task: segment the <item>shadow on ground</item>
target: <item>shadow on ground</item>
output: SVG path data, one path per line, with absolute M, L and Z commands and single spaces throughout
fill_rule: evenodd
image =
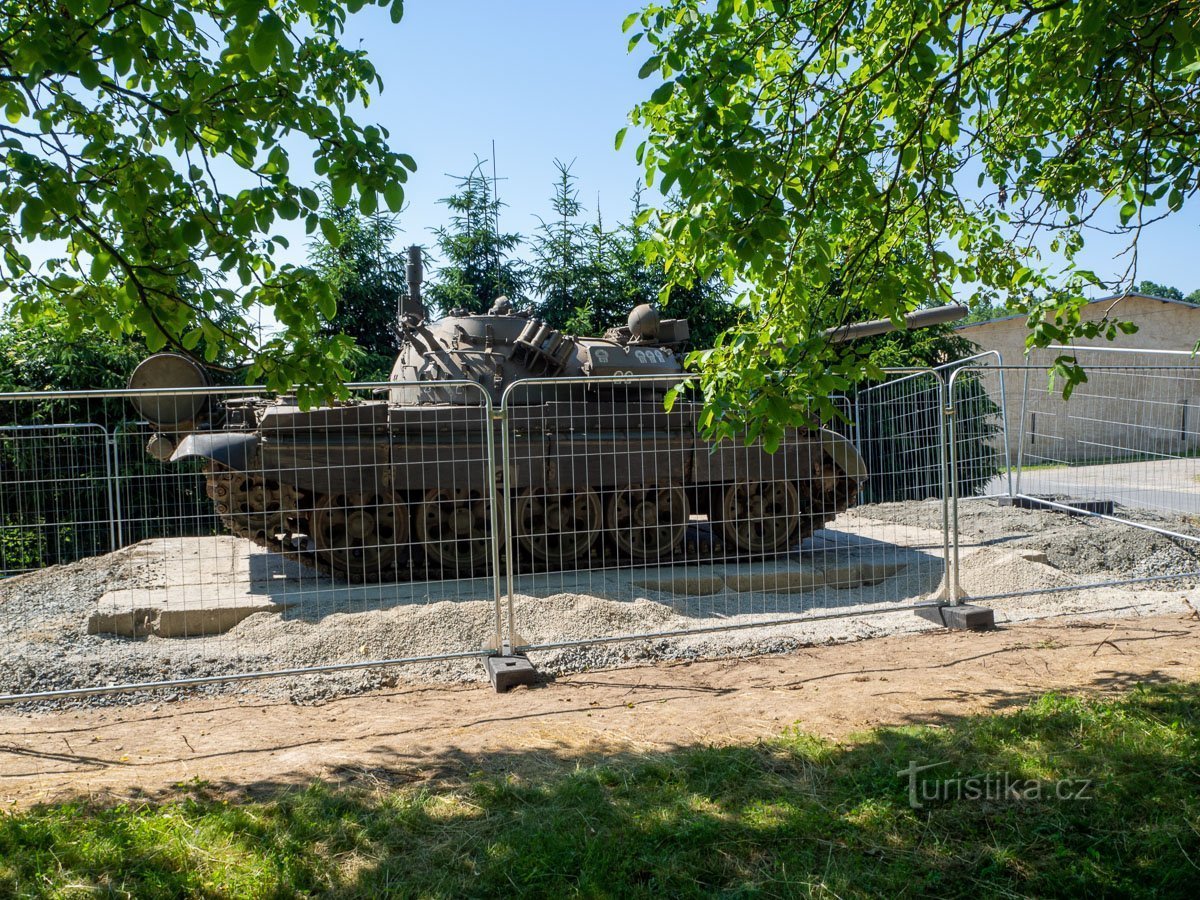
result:
M 683 746 L 647 754 L 626 750 L 583 757 L 544 751 L 467 754 L 451 749 L 416 770 L 400 756 L 391 764 L 341 768 L 303 787 L 277 780 L 235 785 L 181 784 L 167 797 L 115 806 L 55 805 L 0 818 L 0 892 L 36 896 L 76 890 L 120 890 L 139 895 L 291 896 L 488 895 L 511 892 L 548 896 L 690 895 L 703 893 L 962 896 L 983 894 L 1190 896 L 1200 881 L 1200 772 L 1200 684 L 1139 684 L 1106 701 L 1046 695 L 1004 714 L 961 717 L 932 725 L 883 729 L 835 744 L 796 733 L 742 747 Z M 1125 686 L 1117 672 L 1097 686 Z

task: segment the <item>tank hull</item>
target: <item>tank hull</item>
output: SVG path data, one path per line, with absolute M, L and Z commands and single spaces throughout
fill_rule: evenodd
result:
M 776 453 L 726 442 L 712 446 L 696 434 L 699 404 L 679 403 L 668 413 L 659 399 L 622 401 L 555 400 L 507 409 L 507 423 L 487 419 L 481 408 L 457 404 L 402 406 L 383 401 L 305 411 L 281 404 L 264 407 L 255 427 L 198 433 L 184 437 L 172 459 L 203 458 L 209 461 L 208 490 L 224 523 L 233 532 L 326 572 L 353 581 L 388 581 L 478 575 L 488 570 L 492 519 L 487 499 L 501 463 L 498 450 L 493 472 L 488 448 L 508 438 L 506 487 L 511 505 L 516 558 L 522 570 L 719 559 L 788 552 L 849 504 L 867 472 L 853 446 L 827 429 L 789 430 Z

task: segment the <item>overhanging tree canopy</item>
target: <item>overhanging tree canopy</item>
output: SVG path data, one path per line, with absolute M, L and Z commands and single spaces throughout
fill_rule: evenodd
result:
M 679 0 L 651 5 L 626 19 L 631 49 L 650 47 L 640 74 L 662 80 L 632 117 L 649 135 L 636 151 L 650 178 L 682 200 L 657 216 L 657 249 L 668 261 L 749 285 L 744 298 L 753 315 L 704 360 L 714 402 L 709 426 L 728 434 L 755 420 L 803 418 L 795 399 L 834 392 L 866 368 L 860 359 L 827 353 L 819 330 L 850 316 L 894 316 L 919 305 L 965 299 L 974 304 L 1000 303 L 1030 312 L 1031 343 L 1043 345 L 1077 336 L 1117 332 L 1120 323 L 1081 323 L 1078 310 L 1088 289 L 1115 286 L 1073 265 L 1090 227 L 1104 223 L 1127 237 L 1131 248 L 1126 284 L 1134 277 L 1137 238 L 1145 224 L 1179 210 L 1196 192 L 1200 173 L 1200 6 L 1169 0 L 896 0 L 884 3 L 867 0 Z M 1062 361 L 1068 381 L 1082 376 Z
M 386 129 L 357 124 L 347 111 L 382 86 L 366 55 L 338 44 L 347 13 L 365 6 L 365 0 L 11 0 L 0 13 L 0 211 L 0 251 L 3 286 L 20 313 L 36 317 L 44 297 L 53 295 L 76 326 L 93 322 L 114 336 L 135 327 L 153 350 L 172 345 L 216 359 L 225 351 L 254 357 L 249 376 L 279 387 L 337 382 L 347 340 L 320 332 L 317 310 L 333 315 L 333 294 L 309 268 L 276 263 L 279 220 L 303 220 L 310 234 L 319 227 L 334 241 L 337 229 L 321 214 L 317 193 L 289 178 L 289 148 L 311 149 L 315 173 L 328 180 L 337 205 L 356 199 L 364 214 L 374 213 L 382 200 L 392 211 L 401 208 L 406 172 L 416 169 L 411 159 L 388 148 Z M 287 331 L 260 348 L 251 310 L 267 306 Z M 377 0 L 399 22 L 403 0 Z M 51 257 L 43 266 L 30 258 L 35 253 Z

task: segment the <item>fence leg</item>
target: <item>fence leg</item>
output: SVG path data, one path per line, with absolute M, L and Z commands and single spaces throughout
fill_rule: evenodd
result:
M 499 415 L 489 411 L 486 427 L 486 450 L 488 478 L 488 500 L 490 508 L 491 560 L 494 619 L 494 632 L 489 647 L 504 653 L 504 637 L 501 604 L 501 576 L 500 563 L 501 521 L 502 515 L 498 482 L 503 475 L 496 465 L 497 458 L 495 434 L 498 426 L 503 428 L 503 423 Z
M 498 654 L 484 658 L 484 665 L 496 692 L 504 692 L 516 686 L 536 683 L 538 675 L 529 658 L 514 651 L 525 642 L 516 632 L 514 601 L 514 551 L 512 539 L 512 478 L 510 445 L 511 431 L 506 405 L 502 399 L 500 409 L 492 415 L 488 435 L 489 466 L 492 473 L 489 490 L 492 504 L 492 550 L 496 633 L 494 647 Z M 501 547 L 503 547 L 507 605 L 507 628 L 502 626 L 500 567 Z M 500 431 L 500 470 L 496 469 L 495 432 Z
M 949 479 L 951 539 L 951 547 L 952 561 L 948 568 L 949 580 L 949 600 L 952 605 L 962 604 L 961 589 L 959 582 L 960 542 L 958 496 L 958 460 L 956 414 L 953 392 L 954 383 L 952 378 L 947 391 L 948 402 L 945 409 L 947 426 L 947 440 L 949 447 Z
M 939 451 L 942 475 L 942 524 L 944 573 L 945 585 L 941 600 L 951 603 L 956 602 L 955 581 L 951 545 L 950 486 L 954 480 L 951 465 L 947 436 L 950 418 L 948 414 L 949 406 L 946 401 L 946 390 L 945 383 L 938 374 L 934 376 L 938 378 L 938 398 L 942 413 L 941 426 L 938 430 L 939 434 Z
M 114 552 L 123 546 L 123 539 L 121 519 L 119 480 L 119 452 L 116 432 L 109 434 L 106 429 L 105 437 L 106 489 L 111 549 Z

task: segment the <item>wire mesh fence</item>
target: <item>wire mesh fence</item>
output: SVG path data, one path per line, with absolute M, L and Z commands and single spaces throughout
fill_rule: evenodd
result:
M 0 638 L 7 667 L 0 677 L 0 694 L 56 692 L 64 696 L 116 687 L 204 683 L 258 672 L 344 670 L 391 662 L 480 656 L 499 633 L 495 434 L 490 397 L 475 383 L 444 383 L 418 390 L 420 403 L 404 406 L 388 402 L 399 386 L 355 385 L 348 400 L 333 407 L 302 412 L 292 398 L 269 396 L 250 389 L 12 395 L 0 399 L 13 422 L 39 422 L 0 430 L 3 578 L 0 582 Z M 457 604 L 454 615 L 441 616 L 428 610 L 440 603 Z M 92 422 L 54 422 L 59 413 Z
M 1114 501 L 1127 509 L 1200 515 L 1200 391 L 1200 362 L 1189 354 L 1166 351 L 1120 351 L 1108 348 L 1051 348 L 1036 355 L 1034 367 L 1024 372 L 1018 451 L 1021 463 L 1020 490 L 1027 493 L 1068 493 L 1089 498 Z M 1061 385 L 1051 385 L 1044 374 L 1045 367 L 1058 355 L 1069 355 L 1083 366 L 1088 380 L 1075 388 L 1069 400 L 1063 400 Z
M 1001 411 L 993 438 L 996 456 L 1011 462 L 983 493 L 1023 510 L 1048 512 L 1052 515 L 1011 522 L 1003 539 L 1009 547 L 1050 547 L 1052 571 L 1033 572 L 1025 579 L 979 578 L 970 593 L 979 600 L 1087 591 L 1096 597 L 1109 588 L 1137 586 L 1153 592 L 1173 588 L 1189 590 L 1200 581 L 1200 477 L 1195 438 L 1186 425 L 1200 392 L 1200 366 L 1185 353 L 1054 347 L 1034 353 L 1029 364 L 1017 366 L 977 359 L 955 375 L 978 380 Z M 1065 399 L 1062 383 L 1051 380 L 1048 369 L 1055 358 L 1066 353 L 1082 364 L 1088 378 Z M 981 546 L 975 536 L 959 534 L 968 515 L 956 510 L 952 516 L 955 558 L 969 552 L 977 562 L 996 549 Z M 961 425 L 968 408 L 956 397 L 954 420 Z
M 463 661 L 505 649 L 538 650 L 753 629 L 765 635 L 808 622 L 903 611 L 973 598 L 1055 593 L 1102 585 L 1197 576 L 1197 403 L 1200 368 L 1182 359 L 1084 360 L 1090 379 L 1067 403 L 1051 393 L 1042 366 L 1005 366 L 991 353 L 933 369 L 899 370 L 839 401 L 842 418 L 826 427 L 788 430 L 779 447 L 702 440 L 698 427 L 700 403 L 691 378 L 623 376 L 527 379 L 511 385 L 497 400 L 475 382 L 357 385 L 343 404 L 309 411 L 255 388 L 0 395 L 0 653 L 0 696 L 63 696 L 139 686 L 201 684 L 283 673 L 342 672 L 401 662 Z M 1080 498 L 1112 502 L 1092 517 L 1116 527 L 1137 526 L 1173 543 L 1152 567 L 1081 578 L 1070 572 L 1024 584 L 977 573 L 999 546 L 1030 546 L 1058 520 L 1032 518 L 1004 536 L 976 526 L 997 514 L 995 502 L 959 505 L 969 499 L 1038 504 L 1055 516 Z
M 527 650 L 781 625 L 838 616 L 909 609 L 936 596 L 944 574 L 944 531 L 916 534 L 857 514 L 850 509 L 868 486 L 868 464 L 850 439 L 829 428 L 789 429 L 772 453 L 761 442 L 708 444 L 698 433 L 701 404 L 688 379 L 596 377 L 521 381 L 506 391 L 501 406 L 506 429 L 504 472 L 509 493 L 506 553 L 509 611 L 514 644 Z M 928 419 L 923 414 L 907 420 L 895 405 L 886 440 L 901 440 L 894 470 L 882 473 L 885 481 L 900 480 L 899 470 L 915 453 L 928 462 L 929 492 L 942 495 L 938 441 L 940 408 L 932 404 L 933 447 L 917 447 Z M 669 411 L 664 409 L 663 394 L 673 386 L 679 393 Z
M 6 574 L 20 573 L 114 550 L 120 545 L 116 529 L 114 485 L 108 433 L 102 425 L 90 423 L 49 423 L 42 425 L 0 425 L 0 571 Z

